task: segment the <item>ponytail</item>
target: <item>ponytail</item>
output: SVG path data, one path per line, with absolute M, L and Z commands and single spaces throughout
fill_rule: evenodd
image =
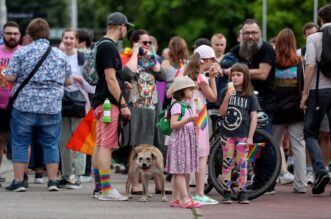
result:
M 184 75 L 186 75 L 190 77 L 193 81 L 196 81 L 200 72 L 200 68 L 201 62 L 200 56 L 198 52 L 197 52 L 193 54 L 190 59 L 189 62 L 184 71 Z

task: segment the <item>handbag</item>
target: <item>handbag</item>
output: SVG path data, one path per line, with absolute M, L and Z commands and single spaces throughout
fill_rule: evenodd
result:
M 81 91 L 79 90 L 71 92 L 67 91 L 64 91 L 64 95 L 62 101 L 62 117 L 71 117 L 82 118 L 85 116 L 86 112 L 86 100 Z
M 15 93 L 9 100 L 6 110 L 6 117 L 7 119 L 5 120 L 6 126 L 9 131 L 10 127 L 10 123 L 13 106 L 14 103 L 18 96 L 21 91 L 34 75 L 38 70 L 43 63 L 45 59 L 46 59 L 52 48 L 51 45 L 49 45 L 46 51 L 43 55 L 42 57 L 33 69 L 28 76 L 22 83 L 18 88 Z

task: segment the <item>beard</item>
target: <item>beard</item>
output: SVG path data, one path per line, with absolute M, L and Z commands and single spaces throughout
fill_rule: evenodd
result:
M 258 52 L 262 46 L 263 42 L 262 38 L 261 38 L 256 42 L 247 42 L 243 40 L 240 41 L 240 48 L 239 55 L 246 60 L 251 60 Z
M 13 39 L 7 40 L 4 38 L 3 39 L 4 43 L 8 48 L 12 49 L 17 47 L 19 43 L 20 42 Z

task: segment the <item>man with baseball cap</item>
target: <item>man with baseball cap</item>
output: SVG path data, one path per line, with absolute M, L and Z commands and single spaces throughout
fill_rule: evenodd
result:
M 127 18 L 123 13 L 119 12 L 115 12 L 111 14 L 108 17 L 108 25 L 128 25 L 133 27 L 135 25 L 131 23 L 130 23 Z
M 125 89 L 124 84 L 124 80 L 122 77 L 122 67 L 120 55 L 117 49 L 116 44 L 117 41 L 124 39 L 127 32 L 128 26 L 133 26 L 133 24 L 128 21 L 126 16 L 118 11 L 109 15 L 107 22 L 108 26 L 106 35 L 98 43 L 96 51 L 96 68 L 99 78 L 92 104 L 97 122 L 96 138 L 96 147 L 92 156 L 93 173 L 95 178 L 95 184 L 94 197 L 102 201 L 114 200 L 123 201 L 128 200 L 128 198 L 120 194 L 116 189 L 112 187 L 110 177 L 111 171 L 110 169 L 112 157 L 112 151 L 119 147 L 118 140 L 118 127 L 119 115 L 124 118 L 130 119 L 131 113 L 123 96 Z M 103 103 L 107 98 L 112 104 L 110 115 L 112 119 L 110 123 L 103 123 Z

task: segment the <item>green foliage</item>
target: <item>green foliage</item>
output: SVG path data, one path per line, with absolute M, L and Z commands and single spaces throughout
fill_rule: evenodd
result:
M 229 48 L 236 44 L 236 35 L 238 31 L 238 27 L 246 18 L 255 18 L 262 24 L 262 0 L 155 0 L 77 0 L 78 6 L 78 28 L 89 28 L 94 30 L 95 39 L 99 38 L 106 32 L 106 20 L 109 13 L 116 11 L 120 11 L 127 15 L 128 19 L 135 24 L 135 29 L 142 28 L 146 30 L 157 38 L 159 42 L 159 48 L 161 49 L 167 46 L 170 38 L 176 35 L 183 37 L 187 42 L 190 48 L 196 39 L 203 37 L 210 38 L 214 33 L 219 32 L 223 33 L 227 38 Z M 268 38 L 274 37 L 282 29 L 286 27 L 292 28 L 296 35 L 299 47 L 304 44 L 302 28 L 305 23 L 313 20 L 313 0 L 267 0 L 268 4 L 267 34 Z M 50 0 L 46 1 L 42 0 L 16 0 L 14 1 L 7 1 L 8 12 L 20 12 L 47 13 L 47 18 L 51 27 L 70 27 L 70 0 Z M 16 19 L 25 31 L 26 26 L 29 21 L 28 19 Z M 319 6 L 323 5 L 331 0 L 319 0 Z
M 313 17 L 314 1 L 312 0 L 267 0 L 268 3 L 267 8 L 267 38 L 270 39 L 277 36 L 277 35 L 282 29 L 287 27 L 292 29 L 296 35 L 297 43 L 298 47 L 304 46 L 305 42 L 303 35 L 303 27 L 305 23 L 313 21 Z M 262 0 L 256 0 L 253 7 L 254 13 L 256 16 L 255 18 L 258 20 L 262 20 Z M 330 1 L 323 0 L 319 0 L 319 7 Z

